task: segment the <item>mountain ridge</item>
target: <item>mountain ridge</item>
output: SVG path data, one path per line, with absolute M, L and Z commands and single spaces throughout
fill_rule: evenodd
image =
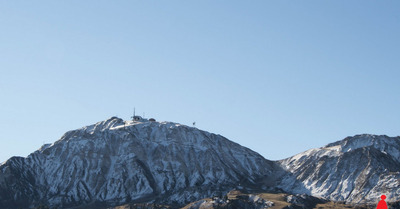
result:
M 383 135 L 362 134 L 351 137 L 332 143 L 320 148 L 311 149 L 288 158 L 278 161 L 292 176 L 287 176 L 282 179 L 282 189 L 296 193 L 306 193 L 314 196 L 326 198 L 335 201 L 343 201 L 349 203 L 366 203 L 375 202 L 377 197 L 382 193 L 387 193 L 388 201 L 398 201 L 397 195 L 400 191 L 400 185 L 397 179 L 400 177 L 400 162 L 399 158 L 400 150 L 400 137 L 390 137 Z
M 143 119 L 136 121 L 124 121 L 119 118 L 113 117 L 104 121 L 78 129 L 66 132 L 61 138 L 52 144 L 43 146 L 25 158 L 13 158 L 5 162 L 0 168 L 0 195 L 0 204 L 1 208 L 14 207 L 30 207 L 40 204 L 44 204 L 65 207 L 73 207 L 81 205 L 112 205 L 130 202 L 151 201 L 179 205 L 211 195 L 228 192 L 235 185 L 240 184 L 257 187 L 257 182 L 264 177 L 272 174 L 273 162 L 267 160 L 257 153 L 248 149 L 221 136 L 176 123 L 168 122 L 156 122 Z
M 169 122 L 159 122 L 138 117 L 133 121 L 125 121 L 114 116 L 106 120 L 74 130 L 68 131 L 58 140 L 51 144 L 46 144 L 26 157 L 13 157 L 0 164 L 0 208 L 34 207 L 42 204 L 46 205 L 69 208 L 105 207 L 131 203 L 142 203 L 167 204 L 176 207 L 207 197 L 222 196 L 231 190 L 237 188 L 244 188 L 250 191 L 284 191 L 291 194 L 306 194 L 333 201 L 340 201 L 350 204 L 373 203 L 384 192 L 388 197 L 388 201 L 398 201 L 400 192 L 400 137 L 390 137 L 383 135 L 361 134 L 331 143 L 319 148 L 314 148 L 279 161 L 271 161 L 251 150 L 222 136 L 177 123 Z

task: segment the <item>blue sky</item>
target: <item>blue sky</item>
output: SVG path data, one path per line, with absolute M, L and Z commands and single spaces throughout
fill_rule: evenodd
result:
M 172 121 L 190 125 L 195 120 L 198 128 L 222 135 L 261 154 L 268 159 L 276 160 L 356 134 L 367 133 L 400 136 L 400 60 L 400 1 L 205 1 L 0 1 L 0 92 L 1 98 L 0 119 L 0 162 L 12 156 L 26 156 L 44 144 L 56 141 L 67 131 L 97 122 L 115 115 L 128 120 L 135 106 L 138 113 L 164 121 Z

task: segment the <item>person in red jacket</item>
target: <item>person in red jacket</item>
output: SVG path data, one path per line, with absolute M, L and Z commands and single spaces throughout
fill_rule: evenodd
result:
M 388 209 L 387 204 L 385 201 L 386 197 L 387 196 L 383 195 L 382 194 L 381 199 L 378 204 L 377 207 L 377 209 Z

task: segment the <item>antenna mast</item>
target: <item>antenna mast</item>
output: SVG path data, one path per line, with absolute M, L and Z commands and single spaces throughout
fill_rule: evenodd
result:
M 134 106 L 133 115 L 132 117 L 131 115 L 131 117 L 134 122 L 135 116 L 135 108 Z

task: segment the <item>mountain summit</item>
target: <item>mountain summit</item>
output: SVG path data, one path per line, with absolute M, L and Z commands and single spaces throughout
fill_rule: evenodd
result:
M 34 207 L 41 204 L 66 208 L 77 206 L 81 208 L 110 206 L 132 202 L 152 202 L 179 205 L 203 198 L 225 193 L 238 185 L 253 187 L 260 186 L 259 181 L 272 175 L 274 163 L 265 159 L 257 153 L 221 136 L 203 131 L 196 128 L 170 122 L 160 122 L 139 118 L 135 121 L 125 121 L 115 116 L 107 120 L 66 133 L 59 140 L 52 144 L 45 145 L 25 158 L 19 157 L 14 157 L 0 165 L 0 208 L 23 208 Z
M 314 196 L 326 198 L 335 201 L 344 201 L 348 203 L 373 203 L 377 201 L 382 194 L 386 194 L 388 201 L 398 201 L 400 192 L 400 137 L 390 137 L 383 135 L 379 136 L 375 135 L 364 134 L 352 137 L 348 137 L 342 140 L 317 149 L 312 149 L 289 158 L 279 161 L 281 165 L 289 174 L 283 177 L 280 184 L 282 189 L 295 193 L 306 193 Z

